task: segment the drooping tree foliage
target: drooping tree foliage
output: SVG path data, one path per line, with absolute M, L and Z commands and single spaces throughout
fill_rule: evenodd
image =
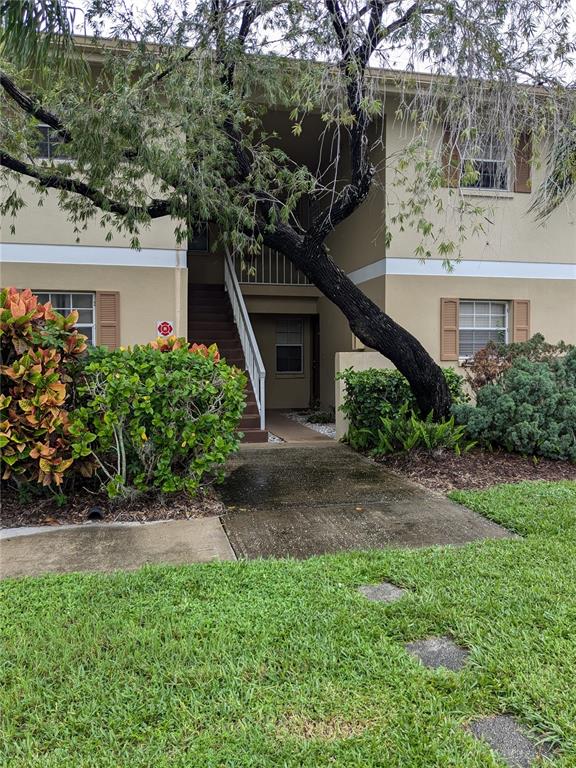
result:
M 422 236 L 416 255 L 457 259 L 460 240 L 481 227 L 483 210 L 458 193 L 454 172 L 474 181 L 475 169 L 453 159 L 471 156 L 485 135 L 495 137 L 511 165 L 528 134 L 535 162 L 544 137 L 551 169 L 537 203 L 544 214 L 571 197 L 574 186 L 564 172 L 565 148 L 573 142 L 574 92 L 569 86 L 571 54 L 570 0 L 256 0 L 218 0 L 154 4 L 147 13 L 113 0 L 91 0 L 86 18 L 95 35 L 76 44 L 77 53 L 93 63 L 89 79 L 52 66 L 50 76 L 9 56 L 2 63 L 2 85 L 12 110 L 1 142 L 6 189 L 2 213 L 15 213 L 22 203 L 16 182 L 26 178 L 40 194 L 56 189 L 61 206 L 80 232 L 94 216 L 111 231 L 128 233 L 137 248 L 139 231 L 157 217 L 171 217 L 181 242 L 207 220 L 213 223 L 222 243 L 248 259 L 264 245 L 280 250 L 344 313 L 357 337 L 389 358 L 408 379 L 421 411 L 442 416 L 449 410 L 450 396 L 442 373 L 418 341 L 381 310 L 337 267 L 326 245 L 327 237 L 364 202 L 381 180 L 386 166 L 388 214 L 374 224 L 374 234 L 385 226 L 388 241 L 396 229 L 414 227 Z M 311 163 L 296 162 L 284 150 L 264 118 L 270 109 L 285 113 L 286 130 L 318 144 L 317 158 Z M 406 144 L 402 156 L 386 155 L 383 124 L 386 97 L 395 93 L 395 120 L 403 122 Z M 37 159 L 37 122 L 48 124 L 63 143 L 58 163 Z M 321 119 L 321 136 L 308 132 L 312 114 Z M 450 195 L 440 189 L 453 184 Z

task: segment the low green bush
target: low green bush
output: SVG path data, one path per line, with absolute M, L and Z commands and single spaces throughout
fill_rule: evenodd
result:
M 407 452 L 417 448 L 423 448 L 431 452 L 442 450 L 452 451 L 459 455 L 473 447 L 475 443 L 466 440 L 466 426 L 456 425 L 454 416 L 447 420 L 434 422 L 431 413 L 424 419 L 420 418 L 404 403 L 394 415 L 381 417 L 381 425 L 377 432 L 377 440 L 371 452 L 375 455 L 383 455 L 400 452 Z
M 382 419 L 392 419 L 402 411 L 406 419 L 411 412 L 422 419 L 426 419 L 429 414 L 420 414 L 413 394 L 405 377 L 396 369 L 370 369 L 363 371 L 356 371 L 350 368 L 337 375 L 345 384 L 344 402 L 341 408 L 349 423 L 346 439 L 354 447 L 361 450 L 375 448 L 378 442 L 378 433 L 382 428 Z M 468 400 L 463 377 L 450 367 L 443 370 L 453 402 L 462 403 Z
M 546 361 L 536 361 L 517 356 L 495 382 L 487 384 L 478 390 L 476 406 L 465 404 L 456 404 L 452 409 L 458 423 L 466 425 L 467 433 L 471 438 L 487 446 L 500 446 L 508 451 L 554 459 L 568 459 L 576 462 L 576 350 L 571 348 L 563 358 L 553 356 Z
M 111 351 L 100 348 L 91 351 L 78 390 L 80 405 L 73 414 L 73 430 L 88 430 L 96 436 L 91 447 L 99 467 L 98 472 L 110 497 L 129 494 L 131 490 L 171 492 L 185 490 L 193 493 L 204 483 L 221 477 L 224 461 L 239 445 L 238 427 L 245 405 L 245 373 L 219 360 L 218 351 L 195 346 L 190 349 L 185 339 L 176 344 L 160 346 L 155 344 Z

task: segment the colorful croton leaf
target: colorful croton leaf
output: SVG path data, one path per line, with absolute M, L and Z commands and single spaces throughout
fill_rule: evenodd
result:
M 154 341 L 149 342 L 148 346 L 163 352 L 167 352 L 179 349 L 187 349 L 191 353 L 200 355 L 206 358 L 211 358 L 216 362 L 220 362 L 220 354 L 216 344 L 208 345 L 194 343 L 190 344 L 184 337 L 177 337 L 173 335 L 168 337 L 159 337 Z
M 46 486 L 61 486 L 69 469 L 78 461 L 80 470 L 84 475 L 91 465 L 86 450 L 78 451 L 77 444 L 86 445 L 86 435 L 75 435 L 70 431 L 69 408 L 73 393 L 73 378 L 69 373 L 71 366 L 86 349 L 86 338 L 75 329 L 78 314 L 74 312 L 65 317 L 54 311 L 49 303 L 41 304 L 30 289 L 19 291 L 13 287 L 0 291 L 0 340 L 2 385 L 0 399 L 0 442 L 3 480 L 14 480 L 19 483 L 36 482 Z

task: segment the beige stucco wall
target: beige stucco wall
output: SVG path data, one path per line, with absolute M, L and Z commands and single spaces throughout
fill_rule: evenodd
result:
M 271 409 L 307 408 L 310 403 L 310 369 L 311 365 L 310 332 L 310 323 L 308 318 L 304 317 L 304 345 L 303 354 L 304 370 L 302 374 L 296 374 L 276 373 L 276 322 L 278 316 L 262 314 L 251 316 L 253 327 L 266 371 L 266 408 Z
M 373 368 L 381 369 L 384 368 L 394 368 L 393 364 L 379 353 L 372 350 L 361 350 L 363 351 L 342 352 L 336 353 L 334 366 L 336 375 L 349 368 L 359 371 L 363 371 Z M 344 400 L 345 385 L 342 381 L 336 379 L 335 386 L 336 437 L 337 440 L 342 439 L 346 433 L 348 426 L 348 421 L 340 410 Z
M 456 297 L 462 299 L 488 299 L 499 300 L 529 299 L 531 303 L 531 333 L 541 332 L 550 343 L 562 339 L 567 342 L 576 343 L 576 280 L 546 280 L 490 278 L 465 278 L 447 275 L 443 277 L 386 276 L 387 310 L 394 319 L 413 333 L 436 360 L 440 359 L 440 298 L 445 297 Z
M 527 194 L 496 192 L 485 190 L 452 190 L 444 189 L 439 192 L 444 208 L 440 213 L 429 209 L 425 214 L 436 228 L 446 226 L 446 235 L 456 241 L 459 221 L 455 211 L 455 202 L 460 194 L 470 203 L 483 209 L 482 216 L 464 220 L 467 226 L 467 238 L 461 247 L 462 259 L 570 263 L 576 260 L 576 202 L 573 200 L 557 209 L 544 224 L 536 222 L 534 215 L 529 209 L 535 198 L 535 193 L 544 177 L 546 148 L 542 147 L 539 152 L 539 158 L 532 163 L 531 174 L 532 192 Z M 399 192 L 394 187 L 395 174 L 392 170 L 411 136 L 412 126 L 403 124 L 394 118 L 397 102 L 395 97 L 389 97 L 386 103 L 386 154 L 389 159 L 387 215 L 388 219 L 398 211 Z M 421 237 L 409 226 L 401 233 L 398 226 L 391 225 L 392 239 L 387 255 L 396 258 L 413 257 Z M 432 142 L 434 151 L 441 153 L 441 133 Z M 470 226 L 475 223 L 482 225 L 484 232 L 472 233 Z
M 476 299 L 497 299 L 510 301 L 514 299 L 529 299 L 531 303 L 531 334 L 542 333 L 548 341 L 555 342 L 561 339 L 569 343 L 576 343 L 576 280 L 553 280 L 461 278 L 448 276 L 442 277 L 420 277 L 390 276 L 386 278 L 387 310 L 395 320 L 416 336 L 435 360 L 443 367 L 453 366 L 463 374 L 463 369 L 456 363 L 440 360 L 440 301 L 442 297 L 452 297 Z M 335 372 L 339 373 L 349 367 L 359 370 L 394 367 L 386 358 L 372 350 L 348 352 L 340 352 L 335 354 Z M 343 401 L 344 387 L 342 382 L 335 381 L 336 428 L 338 440 L 345 435 L 348 423 L 339 409 Z
M 88 222 L 86 230 L 76 234 L 72 224 L 58 206 L 58 192 L 50 190 L 41 198 L 27 184 L 21 183 L 16 187 L 25 201 L 25 207 L 20 210 L 14 220 L 10 217 L 3 217 L 0 223 L 0 237 L 2 242 L 11 243 L 32 243 L 41 244 L 84 245 L 130 247 L 130 235 L 120 235 L 111 228 L 100 226 L 98 215 Z M 169 249 L 177 247 L 174 231 L 176 223 L 168 217 L 152 220 L 149 227 L 144 228 L 139 235 L 141 248 L 156 248 Z M 107 232 L 112 231 L 112 240 L 106 241 Z M 16 232 L 10 233 L 10 226 L 14 222 Z M 38 206 L 39 198 L 43 204 Z
M 150 341 L 156 337 L 156 321 L 169 320 L 175 323 L 177 334 L 186 336 L 187 310 L 187 269 L 139 267 L 101 267 L 77 265 L 1 263 L 0 283 L 36 290 L 75 291 L 90 291 L 111 290 L 120 292 L 120 328 L 121 344 L 126 346 Z

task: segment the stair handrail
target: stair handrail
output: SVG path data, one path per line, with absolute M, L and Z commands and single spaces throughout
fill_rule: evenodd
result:
M 260 418 L 260 429 L 265 430 L 265 381 L 266 373 L 260 352 L 234 266 L 233 260 L 228 248 L 226 246 L 225 259 L 225 288 L 229 296 L 232 307 L 234 320 L 237 326 L 247 370 L 253 387 Z

